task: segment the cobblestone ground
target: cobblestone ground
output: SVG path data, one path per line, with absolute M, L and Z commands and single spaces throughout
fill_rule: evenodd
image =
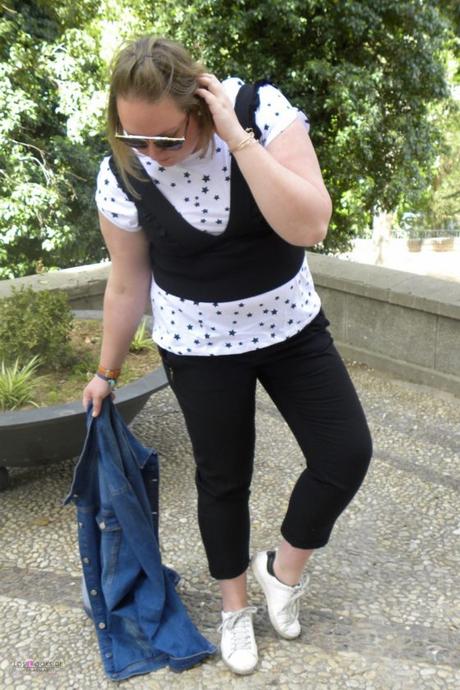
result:
M 292 642 L 279 639 L 269 624 L 263 598 L 254 579 L 250 577 L 250 601 L 258 607 L 255 624 L 261 662 L 253 676 L 235 677 L 217 656 L 182 674 L 174 674 L 167 668 L 122 682 L 122 687 L 139 689 L 177 689 L 263 688 L 333 690 L 352 688 L 367 690 L 453 690 L 460 687 L 459 517 L 460 411 L 459 400 L 436 391 L 403 383 L 351 362 L 350 371 L 361 396 L 374 437 L 375 457 L 362 489 L 338 523 L 328 546 L 310 560 L 311 584 L 301 608 L 302 637 Z M 11 488 L 0 496 L 0 687 L 4 690 L 96 690 L 115 687 L 102 670 L 94 628 L 79 605 L 80 570 L 74 506 L 60 506 L 69 488 L 74 462 L 69 461 L 40 468 L 11 470 Z M 219 602 L 217 583 L 210 580 L 196 522 L 192 456 L 182 417 L 171 391 L 167 388 L 152 398 L 132 427 L 145 444 L 155 446 L 161 455 L 161 497 L 160 518 L 163 561 L 181 573 L 180 593 L 198 627 L 212 641 L 218 644 Z M 257 459 L 251 500 L 253 521 L 252 550 L 275 546 L 290 490 L 305 460 L 270 400 L 259 390 Z M 57 663 L 53 670 L 38 672 L 20 667 L 28 660 Z

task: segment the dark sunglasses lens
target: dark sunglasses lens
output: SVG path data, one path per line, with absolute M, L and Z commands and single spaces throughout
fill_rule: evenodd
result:
M 124 143 L 125 144 L 133 148 L 140 149 L 146 149 L 148 145 L 146 140 L 144 139 L 138 139 L 118 137 L 118 139 Z
M 167 140 L 163 141 L 160 140 L 155 142 L 155 146 L 159 149 L 168 150 L 177 150 L 181 149 L 184 143 L 183 141 L 176 142 Z

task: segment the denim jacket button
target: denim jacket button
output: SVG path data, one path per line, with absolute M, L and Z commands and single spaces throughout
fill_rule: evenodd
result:
M 100 529 L 103 529 L 101 530 L 105 529 L 106 525 L 105 522 L 101 521 L 99 524 Z
M 90 561 L 88 557 L 83 557 L 82 559 L 83 563 L 88 564 L 89 564 Z
M 83 523 L 82 522 L 78 522 L 79 527 L 82 528 L 83 527 Z
M 99 629 L 104 629 L 106 628 L 106 624 L 104 622 L 100 622 L 98 625 Z
M 93 596 L 97 596 L 98 593 L 96 589 L 92 589 L 90 592 L 91 595 Z
M 110 652 L 106 652 L 108 653 L 105 653 L 105 657 L 108 658 L 110 658 L 114 655 Z

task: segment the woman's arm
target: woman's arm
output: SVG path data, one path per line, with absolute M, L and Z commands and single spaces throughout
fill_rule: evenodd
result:
M 311 141 L 300 121 L 296 120 L 280 134 L 265 148 L 257 144 L 250 144 L 233 154 L 263 215 L 274 230 L 291 244 L 302 246 L 312 246 L 325 238 L 332 211 L 332 203 L 323 181 L 318 161 Z M 200 80 L 204 88 L 198 89 L 197 94 L 206 100 L 213 115 L 217 133 L 224 140 L 232 151 L 247 135 L 238 120 L 231 102 L 221 84 L 213 75 L 204 75 Z
M 145 310 L 149 294 L 152 274 L 149 257 L 148 240 L 144 232 L 127 232 L 117 227 L 100 214 L 100 226 L 111 260 L 111 269 L 104 296 L 103 319 L 103 333 L 100 362 L 103 367 L 109 369 L 121 368 L 128 351 L 133 336 Z M 109 385 L 98 377 L 94 377 L 85 389 L 83 395 L 83 405 L 85 409 L 92 400 L 95 416 L 100 413 L 101 400 L 111 392 Z

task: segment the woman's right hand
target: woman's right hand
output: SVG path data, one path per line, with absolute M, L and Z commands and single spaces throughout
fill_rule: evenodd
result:
M 92 416 L 95 417 L 99 415 L 101 410 L 103 399 L 110 395 L 113 400 L 114 396 L 111 386 L 107 382 L 95 375 L 93 378 L 85 388 L 83 392 L 83 397 L 82 401 L 84 409 L 87 410 L 89 404 L 92 402 L 93 408 Z

